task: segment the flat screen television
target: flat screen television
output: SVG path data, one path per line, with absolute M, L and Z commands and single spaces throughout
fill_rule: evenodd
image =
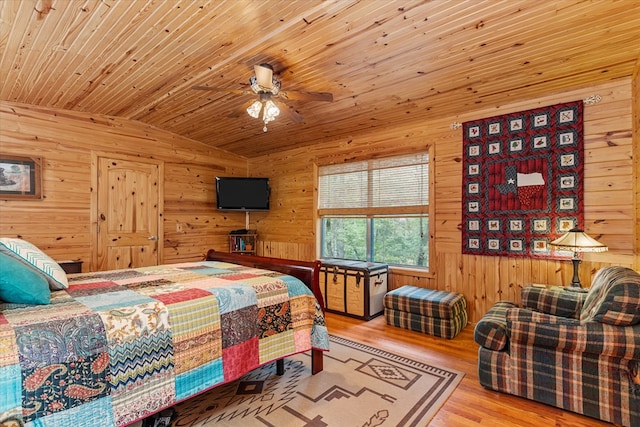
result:
M 269 210 L 270 188 L 268 178 L 262 178 L 222 177 L 216 177 L 216 198 L 217 209 L 231 211 L 265 211 Z

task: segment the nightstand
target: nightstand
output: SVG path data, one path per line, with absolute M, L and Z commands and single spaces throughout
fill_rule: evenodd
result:
M 61 261 L 57 261 L 57 262 L 67 274 L 81 273 L 82 271 L 82 265 L 83 261 L 81 260 L 63 260 Z

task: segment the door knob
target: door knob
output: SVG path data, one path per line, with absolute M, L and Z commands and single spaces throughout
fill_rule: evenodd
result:
M 154 241 L 158 239 L 158 237 L 156 236 L 152 236 L 148 237 L 148 240 L 150 240 Z

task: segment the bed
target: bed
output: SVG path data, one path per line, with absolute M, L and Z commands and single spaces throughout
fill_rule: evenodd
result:
M 311 373 L 322 371 L 322 352 L 328 350 L 329 343 L 318 286 L 319 263 L 295 261 L 210 251 L 204 261 L 59 276 L 60 281 L 67 280 L 66 288 L 51 290 L 49 304 L 0 303 L 0 423 L 12 419 L 29 426 L 125 426 L 221 384 L 231 381 L 260 366 L 271 363 L 282 374 L 284 357 L 305 351 L 312 351 Z M 5 256 L 7 251 L 0 240 L 0 255 Z

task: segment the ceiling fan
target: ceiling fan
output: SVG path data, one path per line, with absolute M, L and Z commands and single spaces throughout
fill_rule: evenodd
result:
M 232 89 L 195 85 L 191 89 L 216 91 L 242 95 L 258 95 L 258 99 L 252 102 L 246 110 L 251 117 L 259 118 L 262 111 L 262 119 L 264 123 L 263 131 L 267 132 L 267 123 L 274 120 L 281 112 L 278 104 L 283 105 L 275 98 L 281 98 L 285 100 L 296 100 L 329 102 L 333 102 L 333 96 L 330 92 L 281 91 L 281 83 L 278 77 L 274 75 L 272 65 L 265 63 L 254 66 L 255 75 L 249 79 L 249 83 L 251 90 L 239 89 Z M 290 117 L 295 122 L 301 123 L 303 119 L 294 109 L 285 105 L 281 107 Z

